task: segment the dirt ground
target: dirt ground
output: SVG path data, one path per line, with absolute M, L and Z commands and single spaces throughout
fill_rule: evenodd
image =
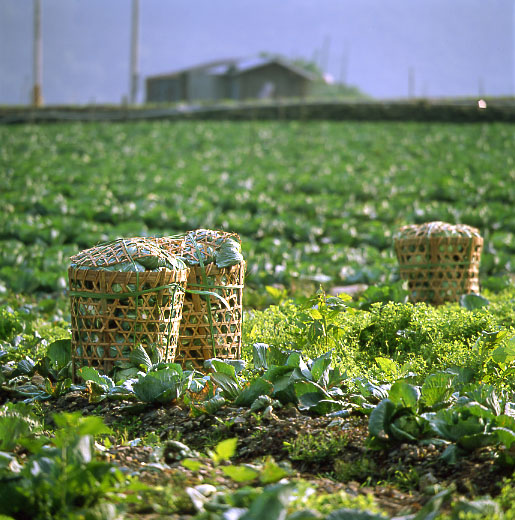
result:
M 487 449 L 478 451 L 454 465 L 447 464 L 439 458 L 445 447 L 433 444 L 400 444 L 388 451 L 376 451 L 367 447 L 367 417 L 358 415 L 336 420 L 328 418 L 304 415 L 294 407 L 287 407 L 265 414 L 251 413 L 248 409 L 225 407 L 214 415 L 192 416 L 189 408 L 173 405 L 155 407 L 117 401 L 104 401 L 97 404 L 89 403 L 86 394 L 75 392 L 43 404 L 43 412 L 50 422 L 53 412 L 78 411 L 84 414 L 98 414 L 118 433 L 111 437 L 112 444 L 103 455 L 127 473 L 138 476 L 143 482 L 154 485 L 181 484 L 189 486 L 207 482 L 233 490 L 238 486 L 223 474 L 205 454 L 223 439 L 238 437 L 237 452 L 231 463 L 252 463 L 271 455 L 277 463 L 286 464 L 291 468 L 291 478 L 301 478 L 313 484 L 318 493 L 333 493 L 344 491 L 351 496 L 371 495 L 384 513 L 394 516 L 416 512 L 440 489 L 452 487 L 457 495 L 467 498 L 498 494 L 503 477 L 511 476 L 495 464 L 493 453 Z M 202 468 L 193 472 L 183 466 L 174 441 L 178 441 L 188 446 L 202 463 Z M 297 445 L 297 451 L 289 450 L 286 443 Z M 313 442 L 310 447 L 302 439 Z

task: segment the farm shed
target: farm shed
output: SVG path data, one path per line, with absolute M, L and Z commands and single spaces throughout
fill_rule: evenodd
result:
M 316 79 L 313 74 L 280 58 L 257 58 L 234 60 L 224 60 L 198 66 L 169 74 L 148 77 L 146 81 L 146 102 L 170 102 L 233 99 L 233 100 L 296 97 L 304 97 L 308 92 L 310 82 Z

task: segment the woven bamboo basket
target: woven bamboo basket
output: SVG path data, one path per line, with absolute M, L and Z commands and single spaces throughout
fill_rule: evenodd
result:
M 198 251 L 206 253 L 217 249 L 217 240 L 229 238 L 240 241 L 238 235 L 210 230 L 196 230 L 204 232 L 203 236 L 197 240 L 194 248 L 186 241 L 172 237 L 157 239 L 162 246 L 172 253 L 185 259 L 190 268 L 180 327 L 176 360 L 185 366 L 190 364 L 197 368 L 202 368 L 205 360 L 215 357 L 222 359 L 237 359 L 241 357 L 243 310 L 242 305 L 245 271 L 246 265 L 244 261 L 228 267 L 217 267 L 214 262 L 197 265 L 190 264 L 196 260 Z M 225 302 L 215 296 L 195 293 L 191 291 L 207 291 L 217 293 Z
M 107 373 L 117 361 L 128 361 L 131 353 L 138 345 L 156 346 L 160 350 L 164 360 L 168 362 L 174 361 L 177 345 L 185 291 L 189 269 L 182 264 L 182 268 L 175 269 L 159 268 L 154 271 L 128 272 L 109 271 L 93 267 L 89 269 L 74 262 L 68 271 L 72 337 L 72 359 L 74 371 L 83 366 L 92 366 Z M 104 251 L 100 258 L 94 258 L 94 263 L 104 265 L 112 265 L 113 255 L 106 255 Z M 135 238 L 123 242 L 123 247 L 136 244 L 140 251 L 148 252 Z M 118 260 L 122 257 L 118 243 L 113 249 Z M 78 260 L 90 256 L 87 249 Z M 115 265 L 124 265 L 122 261 Z M 78 255 L 71 260 L 77 260 Z
M 394 249 L 399 262 L 401 279 L 407 280 L 410 293 L 410 301 L 431 303 L 435 305 L 458 301 L 461 295 L 471 293 L 479 294 L 479 267 L 483 241 L 477 229 L 466 225 L 453 225 L 437 221 L 418 225 L 403 226 L 394 237 Z

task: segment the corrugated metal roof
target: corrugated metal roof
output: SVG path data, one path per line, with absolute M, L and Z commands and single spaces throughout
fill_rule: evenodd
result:
M 277 61 L 273 58 L 257 57 L 250 57 L 252 58 L 241 59 L 237 64 L 237 71 L 242 72 L 263 66 L 271 63 Z
M 185 73 L 195 71 L 205 70 L 206 74 L 222 76 L 227 74 L 236 75 L 274 63 L 278 64 L 288 69 L 294 73 L 309 80 L 315 80 L 316 76 L 310 72 L 283 59 L 278 57 L 256 57 L 251 57 L 236 59 L 228 59 L 211 62 L 170 73 L 152 76 L 147 79 L 170 78 Z
M 224 75 L 228 73 L 233 65 L 234 65 L 234 62 L 229 62 L 231 63 L 220 64 L 210 68 L 206 69 L 206 73 L 212 75 Z
M 212 68 L 218 67 L 229 66 L 238 60 L 234 59 L 225 59 L 223 60 L 217 60 L 198 65 L 177 70 L 172 72 L 148 76 L 147 79 L 171 78 L 177 76 L 178 76 L 184 73 L 189 72 Z
M 294 73 L 310 80 L 316 79 L 314 74 L 304 69 L 293 64 L 286 60 L 279 57 L 255 57 L 253 58 L 248 58 L 240 60 L 235 64 L 234 74 L 239 74 L 271 64 L 278 64 L 288 69 Z

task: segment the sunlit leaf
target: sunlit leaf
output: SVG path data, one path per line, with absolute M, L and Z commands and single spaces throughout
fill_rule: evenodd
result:
M 384 399 L 373 409 L 370 415 L 368 426 L 370 434 L 379 438 L 385 438 L 388 434 L 391 421 L 396 408 L 393 402 L 388 399 Z
M 230 400 L 234 400 L 240 394 L 241 390 L 241 386 L 235 378 L 230 376 L 225 373 L 219 372 L 215 372 L 210 375 L 211 380 L 214 384 L 220 388 L 225 398 Z
M 459 300 L 460 306 L 470 311 L 476 310 L 487 306 L 490 304 L 489 300 L 482 296 L 478 294 L 469 293 L 471 294 L 465 294 L 461 296 Z
M 389 394 L 389 398 L 394 404 L 405 407 L 415 409 L 417 408 L 418 401 L 420 397 L 420 390 L 416 387 L 402 381 L 397 381 L 391 386 Z
M 255 469 L 251 468 L 247 466 L 230 466 L 224 466 L 221 468 L 222 472 L 228 476 L 233 480 L 238 483 L 249 482 L 256 479 L 260 473 Z
M 266 395 L 270 395 L 274 387 L 273 384 L 267 381 L 262 378 L 258 378 L 250 383 L 250 385 L 243 389 L 236 399 L 234 403 L 237 406 L 251 406 L 256 400 L 259 396 Z
M 455 377 L 454 375 L 446 373 L 440 372 L 439 373 L 431 374 L 427 376 L 421 388 L 421 398 L 427 407 L 432 407 L 448 400 L 454 390 L 452 383 Z
M 63 339 L 52 342 L 48 348 L 47 354 L 52 364 L 56 364 L 57 370 L 59 370 L 66 366 L 70 362 L 72 358 L 71 353 L 71 339 Z
M 231 438 L 222 441 L 216 445 L 215 450 L 213 457 L 216 463 L 224 460 L 228 460 L 236 454 L 236 451 L 238 439 L 236 438 Z

